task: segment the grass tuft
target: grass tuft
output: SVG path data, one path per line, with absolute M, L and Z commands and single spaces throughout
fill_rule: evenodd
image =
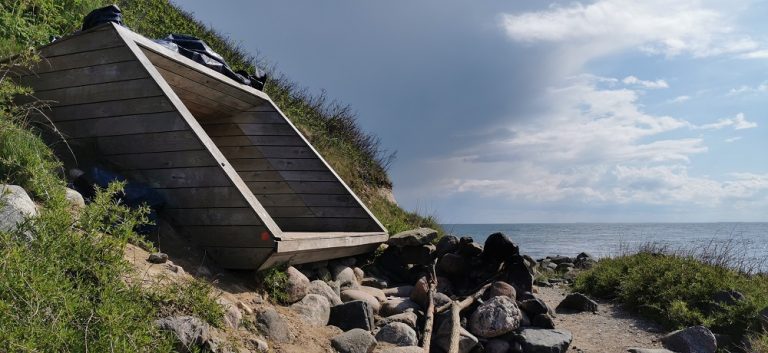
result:
M 288 283 L 288 276 L 286 272 L 287 264 L 280 264 L 258 273 L 260 282 L 272 301 L 277 303 L 284 304 L 288 304 L 288 295 L 286 291 L 286 287 Z

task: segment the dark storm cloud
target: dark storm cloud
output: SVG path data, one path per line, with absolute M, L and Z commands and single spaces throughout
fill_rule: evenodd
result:
M 308 1 L 261 3 L 246 1 L 230 1 L 226 7 L 219 3 L 195 0 L 178 3 L 197 17 L 230 36 L 251 52 L 257 51 L 293 79 L 314 90 L 325 89 L 330 97 L 351 105 L 359 114 L 359 120 L 363 128 L 380 136 L 386 149 L 398 151 L 398 160 L 393 167 L 397 179 L 397 169 L 416 159 L 448 154 L 476 143 L 478 138 L 465 136 L 468 132 L 481 131 L 499 121 L 526 115 L 547 81 L 547 58 L 540 49 L 518 47 L 510 42 L 499 25 L 499 13 L 521 9 L 519 4 L 495 2 L 479 2 L 471 5 L 442 1 L 412 2 L 324 2 Z M 395 183 L 409 183 L 407 179 Z

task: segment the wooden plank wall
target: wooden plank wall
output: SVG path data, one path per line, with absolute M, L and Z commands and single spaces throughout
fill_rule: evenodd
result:
M 144 48 L 144 52 L 196 118 L 283 232 L 373 232 L 382 230 L 299 135 L 295 130 L 272 105 L 251 94 L 214 80 L 199 72 Z
M 89 164 L 106 162 L 131 179 L 145 182 L 164 196 L 167 204 L 161 212 L 194 241 L 200 245 L 212 249 L 238 247 L 246 248 L 263 260 L 274 248 L 273 240 L 262 240 L 259 234 L 266 229 L 256 214 L 237 190 L 157 85 L 111 26 L 105 26 L 90 32 L 67 38 L 42 49 L 43 60 L 32 75 L 21 77 L 20 81 L 32 87 L 37 98 L 49 101 L 51 109 L 47 114 L 64 136 L 68 144 L 78 151 L 97 151 L 92 155 L 100 161 L 80 161 L 81 168 Z

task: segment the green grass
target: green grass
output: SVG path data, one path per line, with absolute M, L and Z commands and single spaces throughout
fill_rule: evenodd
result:
M 709 327 L 713 332 L 740 337 L 757 326 L 757 313 L 768 305 L 768 278 L 764 275 L 749 275 L 734 269 L 709 263 L 698 257 L 678 254 L 648 251 L 600 260 L 594 268 L 581 273 L 576 279 L 573 290 L 602 298 L 613 299 L 663 324 L 670 330 L 695 325 L 703 325 Z M 714 294 L 722 290 L 735 290 L 745 295 L 747 299 L 735 305 L 723 305 L 715 307 L 712 299 Z

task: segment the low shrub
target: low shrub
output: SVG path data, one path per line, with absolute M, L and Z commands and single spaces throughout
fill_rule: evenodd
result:
M 269 296 L 272 301 L 282 304 L 286 304 L 288 300 L 288 295 L 286 291 L 286 287 L 288 282 L 288 276 L 286 272 L 287 264 L 280 264 L 259 272 L 259 278 L 262 286 Z
M 696 325 L 705 325 L 715 332 L 740 337 L 756 326 L 756 319 L 758 311 L 768 306 L 768 279 L 763 275 L 752 275 L 743 273 L 733 269 L 706 263 L 695 257 L 644 251 L 634 254 L 630 254 L 600 260 L 595 267 L 578 275 L 574 284 L 574 291 L 583 292 L 601 298 L 614 299 L 632 309 L 673 329 Z M 745 295 L 745 300 L 730 304 L 715 302 L 714 295 L 721 291 L 737 291 Z

